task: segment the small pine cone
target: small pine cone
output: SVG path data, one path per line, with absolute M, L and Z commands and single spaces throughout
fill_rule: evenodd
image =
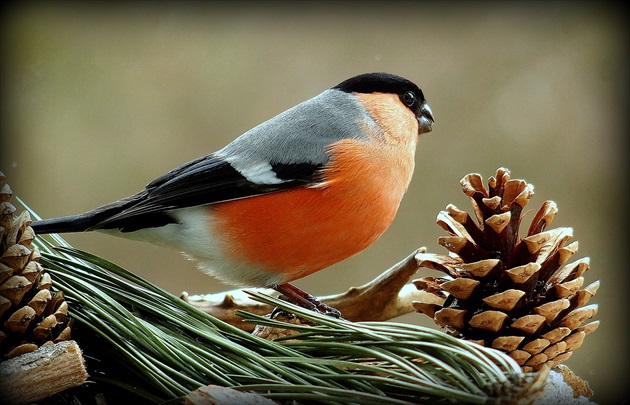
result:
M 551 368 L 564 361 L 582 344 L 584 337 L 599 327 L 599 320 L 583 324 L 597 314 L 597 304 L 585 305 L 599 288 L 599 280 L 583 288 L 583 273 L 589 269 L 589 259 L 585 258 L 566 264 L 577 251 L 578 242 L 567 244 L 572 235 L 572 228 L 547 229 L 557 212 L 556 203 L 547 200 L 535 215 L 525 236 L 521 239 L 519 232 L 523 209 L 533 194 L 533 186 L 522 180 L 510 179 L 508 169 L 501 168 L 488 180 L 489 189 L 485 187 L 480 174 L 468 174 L 460 182 L 464 191 L 469 197 L 473 206 L 476 222 L 464 211 L 450 205 L 438 215 L 437 222 L 450 235 L 438 238 L 438 243 L 450 251 L 449 255 L 422 253 L 416 256 L 420 266 L 444 272 L 448 277 L 425 277 L 414 281 L 416 287 L 429 293 L 425 299 L 413 303 L 416 310 L 431 317 L 453 335 L 504 351 L 520 365 L 525 372 L 536 371 L 545 365 Z
M 9 201 L 12 195 L 10 187 L 6 184 L 4 175 L 0 171 L 0 359 L 13 357 L 36 349 L 41 345 L 54 343 L 70 338 L 71 319 L 67 315 L 67 305 L 62 292 L 55 292 L 51 290 L 52 279 L 39 262 L 41 255 L 38 248 L 32 244 L 35 234 L 30 226 L 31 220 L 29 213 L 25 211 L 17 217 L 13 217 L 16 209 Z

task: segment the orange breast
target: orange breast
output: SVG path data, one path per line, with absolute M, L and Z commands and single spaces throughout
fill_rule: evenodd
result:
M 285 274 L 286 281 L 295 280 L 322 269 L 356 254 L 374 242 L 391 224 L 411 178 L 414 163 L 413 158 L 414 143 L 411 154 L 392 145 L 373 147 L 374 143 L 346 139 L 333 144 L 331 165 L 325 170 L 326 182 L 313 188 L 303 187 L 266 195 L 212 205 L 214 221 L 213 228 L 224 242 L 225 255 L 234 261 L 246 263 L 269 272 Z

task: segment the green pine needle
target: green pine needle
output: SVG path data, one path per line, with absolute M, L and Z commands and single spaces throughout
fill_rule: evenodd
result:
M 274 400 L 294 400 L 300 403 L 402 404 L 444 400 L 461 403 L 482 404 L 492 400 L 484 389 L 493 384 L 502 384 L 521 373 L 520 367 L 510 358 L 500 352 L 454 338 L 440 331 L 413 325 L 390 322 L 367 322 L 355 323 L 322 315 L 255 291 L 249 292 L 254 299 L 278 307 L 316 324 L 316 326 L 292 325 L 245 312 L 238 312 L 248 322 L 299 331 L 288 339 L 273 342 L 254 336 L 203 312 L 159 287 L 104 259 L 73 248 L 56 234 L 45 238 L 39 237 L 33 242 L 42 252 L 42 264 L 52 275 L 54 287 L 64 293 L 76 328 L 94 338 L 77 341 L 87 355 L 98 357 L 98 365 L 109 373 L 91 372 L 93 381 L 117 386 L 150 402 L 168 401 L 182 396 L 203 385 L 213 384 L 257 393 Z M 99 349 L 90 351 L 92 345 Z

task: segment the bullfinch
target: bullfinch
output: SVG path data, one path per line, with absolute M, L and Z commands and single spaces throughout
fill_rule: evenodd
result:
M 420 88 L 409 80 L 388 73 L 369 73 L 353 77 L 285 111 L 239 136 L 222 149 L 179 166 L 151 182 L 141 192 L 81 214 L 37 221 L 31 225 L 36 233 L 56 233 L 90 231 L 94 230 L 176 248 L 195 260 L 201 269 L 227 283 L 243 286 L 263 286 L 275 289 L 290 301 L 308 308 L 332 314 L 336 312 L 289 282 L 326 268 L 363 250 L 374 242 L 391 224 L 412 177 L 416 145 L 420 135 L 431 131 L 434 118 Z

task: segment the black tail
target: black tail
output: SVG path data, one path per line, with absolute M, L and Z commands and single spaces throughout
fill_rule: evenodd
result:
M 146 196 L 145 191 L 137 194 L 100 207 L 82 214 L 42 220 L 33 222 L 31 226 L 35 232 L 41 234 L 58 233 L 81 232 L 102 229 L 116 229 L 124 233 L 131 232 L 146 228 L 159 227 L 176 222 L 175 219 L 162 210 L 158 210 L 135 213 L 130 213 L 127 209 L 131 208 Z
M 40 221 L 34 221 L 31 225 L 35 233 L 42 234 L 57 233 L 80 232 L 88 230 L 94 226 L 96 222 L 94 216 L 89 216 L 85 214 L 80 215 L 75 215 L 49 219 L 45 219 Z
M 101 228 L 100 223 L 114 215 L 119 213 L 128 205 L 132 203 L 131 198 L 124 199 L 107 204 L 82 214 L 41 220 L 33 222 L 31 226 L 35 232 L 40 234 L 59 233 L 82 232 Z

